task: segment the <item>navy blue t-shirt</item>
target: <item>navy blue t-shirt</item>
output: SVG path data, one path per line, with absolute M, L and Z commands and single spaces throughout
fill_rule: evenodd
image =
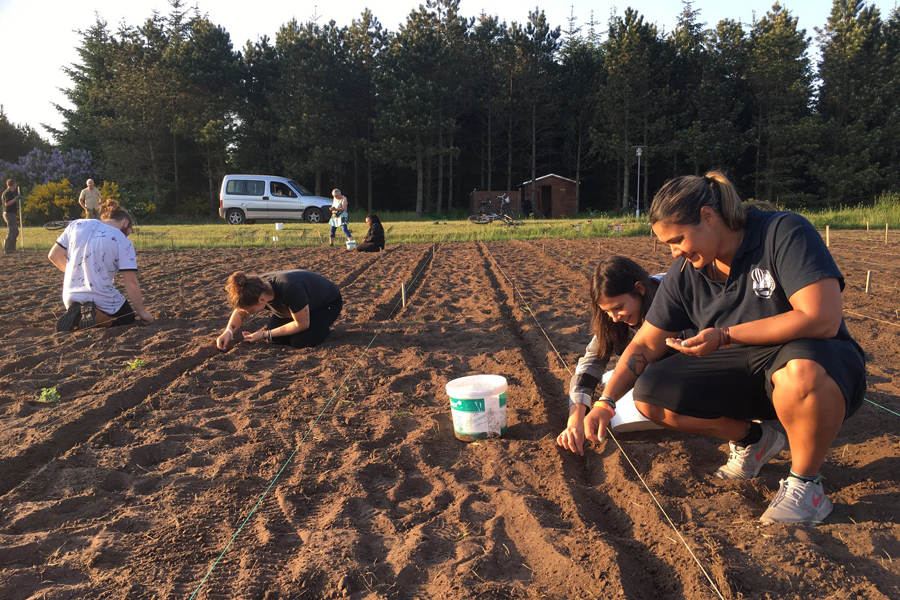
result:
M 275 311 L 281 313 L 286 306 L 293 314 L 299 312 L 308 306 L 313 311 L 334 301 L 341 297 L 340 291 L 334 283 L 319 274 L 310 271 L 300 270 L 290 270 L 264 274 L 259 277 L 273 285 L 274 298 L 268 305 Z
M 664 278 L 646 318 L 652 325 L 668 332 L 676 332 L 684 329 L 733 326 L 781 314 L 793 310 L 788 298 L 801 289 L 822 279 L 837 278 L 842 292 L 844 288 L 843 277 L 818 232 L 805 218 L 795 213 L 761 211 L 753 208 L 747 215 L 744 238 L 733 260 L 727 281 L 713 281 L 706 274 L 706 269 L 682 268 L 685 259 L 681 257 L 675 261 Z M 851 340 L 843 320 L 840 329 L 834 339 Z

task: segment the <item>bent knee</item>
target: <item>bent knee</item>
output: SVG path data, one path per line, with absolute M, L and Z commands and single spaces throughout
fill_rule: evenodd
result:
M 660 424 L 665 421 L 667 412 L 664 408 L 643 402 L 638 401 L 634 401 L 634 405 L 638 412 L 648 419 L 655 423 Z
M 789 361 L 772 375 L 772 382 L 774 389 L 781 393 L 790 393 L 802 397 L 814 393 L 824 387 L 836 385 L 833 379 L 819 363 L 809 359 L 794 359 Z

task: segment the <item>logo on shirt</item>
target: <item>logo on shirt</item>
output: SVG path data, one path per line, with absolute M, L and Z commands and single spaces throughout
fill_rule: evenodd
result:
M 770 298 L 776 288 L 776 284 L 773 278 L 769 272 L 760 268 L 756 268 L 751 272 L 751 276 L 753 283 L 753 289 L 757 296 L 764 299 Z

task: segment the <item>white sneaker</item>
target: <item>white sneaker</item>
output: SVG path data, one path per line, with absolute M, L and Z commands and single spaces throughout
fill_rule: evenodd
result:
M 743 447 L 739 447 L 729 441 L 731 453 L 729 461 L 715 472 L 714 476 L 721 479 L 748 479 L 756 477 L 764 464 L 780 453 L 784 448 L 786 441 L 786 436 L 765 423 L 761 423 L 762 433 L 759 442 Z
M 769 507 L 759 519 L 765 523 L 792 523 L 815 524 L 821 523 L 832 511 L 833 507 L 832 502 L 825 496 L 822 484 L 809 482 L 793 477 L 789 477 L 780 481 L 780 488 Z

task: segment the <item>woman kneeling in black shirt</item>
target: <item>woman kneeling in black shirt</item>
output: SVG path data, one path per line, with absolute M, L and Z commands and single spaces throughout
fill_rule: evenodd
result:
M 265 329 L 252 333 L 243 331 L 243 341 L 254 342 L 265 340 L 273 343 L 288 344 L 296 348 L 314 347 L 322 343 L 329 333 L 330 326 L 339 316 L 343 303 L 341 294 L 336 285 L 324 277 L 310 271 L 295 270 L 269 273 L 258 276 L 235 272 L 229 278 L 225 288 L 229 299 L 234 308 L 225 330 L 215 341 L 219 350 L 226 350 L 233 340 L 234 333 L 250 314 L 267 308 L 273 313 Z

